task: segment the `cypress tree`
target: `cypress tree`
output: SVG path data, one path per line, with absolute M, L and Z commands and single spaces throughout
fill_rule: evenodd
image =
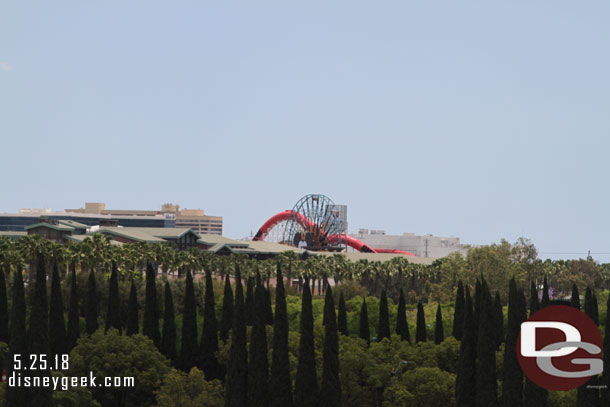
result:
M 165 356 L 173 363 L 175 362 L 177 354 L 176 347 L 176 336 L 175 315 L 174 311 L 173 298 L 169 281 L 165 280 L 164 297 L 164 310 L 162 334 L 160 346 L 160 351 Z
M 193 279 L 190 270 L 187 269 L 185 290 L 181 339 L 180 361 L 179 365 L 182 370 L 189 372 L 197 363 L 197 353 L 198 349 L 197 342 L 197 321 L 196 302 L 193 283 Z
M 595 375 L 588 382 L 578 388 L 577 393 L 577 407 L 597 407 L 599 404 L 599 391 L 597 387 L 587 387 L 589 386 L 597 386 L 599 376 Z M 594 292 L 588 287 L 587 287 L 584 307 L 585 313 L 594 321 L 596 325 L 599 325 L 598 308 L 596 297 Z M 608 389 L 603 389 L 607 392 L 608 392 Z
M 541 304 L 541 308 L 543 308 L 549 305 L 550 304 L 550 300 L 548 290 L 548 284 L 546 274 L 544 277 L 543 283 L 543 287 Z
M 272 350 L 272 357 L 270 379 L 271 398 L 270 403 L 270 407 L 292 407 L 292 383 L 290 373 L 290 367 L 288 345 L 288 333 L 289 329 L 288 325 L 287 310 L 283 280 L 281 268 L 278 262 L 277 273 L 276 298 L 275 305 L 275 317 L 273 331 Z
M 495 335 L 495 349 L 498 350 L 501 344 L 504 340 L 504 319 L 502 305 L 500 295 L 497 290 L 496 293 L 493 304 L 492 311 L 493 312 L 494 328 L 493 330 Z
M 221 367 L 216 357 L 216 353 L 219 349 L 218 340 L 218 328 L 215 311 L 215 304 L 212 279 L 210 270 L 208 268 L 205 273 L 206 275 L 206 284 L 204 306 L 204 317 L 199 354 L 199 359 L 201 367 L 207 380 L 222 379 L 222 372 Z
M 5 270 L 0 268 L 0 341 L 3 342 L 8 343 L 9 339 L 9 313 L 8 306 L 6 285 Z
M 509 288 L 508 321 L 505 346 L 503 366 L 502 395 L 504 407 L 519 407 L 523 406 L 523 372 L 520 367 L 516 350 L 517 343 L 517 339 L 519 335 L 521 323 L 526 320 L 526 312 L 525 299 L 522 292 L 517 289 L 516 283 L 514 277 L 510 281 Z
M 595 295 L 591 288 L 587 286 L 585 297 L 584 312 L 593 320 L 595 324 L 599 326 L 599 318 L 597 300 Z
M 72 263 L 71 268 L 71 278 L 70 299 L 68 317 L 67 340 L 68 346 L 68 350 L 71 350 L 77 343 L 77 341 L 80 336 L 80 329 L 79 306 L 77 283 L 75 266 Z
M 479 323 L 481 292 L 481 282 L 477 279 L 475 286 L 474 298 L 473 299 L 474 304 L 473 315 L 474 319 L 475 339 L 475 344 L 478 339 L 478 331 Z
M 256 286 L 254 296 L 254 315 L 249 353 L 250 357 L 248 368 L 248 405 L 258 407 L 267 407 L 269 404 L 269 386 L 266 329 L 266 295 L 265 290 L 257 272 L 256 281 Z
M 592 294 L 592 299 L 593 303 L 592 310 L 593 311 L 592 318 L 598 327 L 599 325 L 599 318 L 598 303 L 597 298 L 594 292 Z
M 129 336 L 134 335 L 139 333 L 139 306 L 137 296 L 137 291 L 136 287 L 135 282 L 132 277 L 130 291 L 128 303 L 127 316 L 127 327 L 126 334 Z
M 267 288 L 264 290 L 265 294 L 265 321 L 266 325 L 273 325 L 274 323 L 273 311 L 271 303 L 271 290 L 270 292 L 269 284 L 267 284 Z
M 426 342 L 427 339 L 426 326 L 424 311 L 422 302 L 420 300 L 417 305 L 417 313 L 416 336 L 416 343 L 422 342 Z
M 106 320 L 105 331 L 111 328 L 114 328 L 118 330 L 120 335 L 122 325 L 121 318 L 120 302 L 118 280 L 118 272 L 115 261 L 112 265 L 112 270 L 109 282 L 108 313 L 107 311 Z
M 530 284 L 530 316 L 534 313 L 540 309 L 540 305 L 537 292 L 536 287 L 533 281 Z
M 378 336 L 378 342 L 385 338 L 390 339 L 390 334 L 389 317 L 387 297 L 385 289 L 383 289 L 381 295 L 379 306 Z
M 576 284 L 573 284 L 572 288 L 571 301 L 571 306 L 580 309 L 581 305 L 580 304 L 579 290 Z
M 156 272 L 151 263 L 147 263 L 146 278 L 145 305 L 143 320 L 143 334 L 151 339 L 156 347 L 159 348 L 160 344 L 159 318 L 159 313 L 157 301 L 156 286 Z
M 7 363 L 9 375 L 13 368 L 14 354 L 27 355 L 26 322 L 26 305 L 22 272 L 20 267 L 15 274 L 13 285 L 10 332 L 9 351 L 9 363 Z M 6 389 L 7 405 L 17 407 L 28 407 L 28 390 L 22 387 L 8 386 Z
M 523 393 L 524 405 L 526 407 L 546 407 L 548 402 L 548 392 L 547 390 L 536 385 L 526 377 L 525 380 L 525 384 Z M 534 313 L 539 310 L 540 306 L 537 291 L 534 282 L 530 282 L 530 300 L 529 304 L 530 312 L 530 316 Z
M 49 323 L 50 355 L 53 361 L 56 355 L 66 354 L 68 350 L 64 315 L 63 302 L 61 291 L 61 284 L 57 266 L 57 262 L 54 262 L 53 268 L 51 288 L 51 296 L 49 312 Z
M 89 274 L 88 279 L 88 285 L 86 307 L 86 333 L 89 335 L 93 334 L 98 328 L 98 299 L 94 269 L 92 268 Z
M 341 292 L 340 295 L 338 309 L 338 328 L 339 332 L 345 336 L 349 336 L 349 332 L 347 322 L 347 314 L 345 302 L 343 292 Z
M 463 284 L 461 280 L 459 280 L 457 289 L 453 322 L 452 336 L 458 340 L 461 340 L 463 331 L 462 332 L 464 317 L 464 291 Z
M 406 308 L 404 294 L 402 288 L 399 291 L 399 298 L 397 312 L 396 333 L 400 336 L 402 341 L 408 341 L 410 344 L 410 337 L 408 325 L 406 318 Z
M 308 277 L 303 285 L 300 338 L 297 371 L 295 379 L 295 384 L 294 405 L 297 407 L 318 407 L 318 386 L 315 362 L 315 352 L 313 330 L 312 300 Z
M 438 304 L 436 313 L 435 330 L 435 344 L 440 344 L 444 339 L 444 333 L 441 308 L 440 304 Z
M 368 316 L 368 312 L 366 302 L 366 298 L 363 298 L 363 302 L 361 306 L 359 324 L 359 337 L 367 342 L 367 345 L 370 344 L 370 334 Z
M 220 332 L 220 338 L 225 344 L 228 339 L 232 324 L 233 314 L 233 294 L 230 282 L 230 275 L 227 273 L 225 280 L 222 313 L 222 318 Z
M 325 303 L 326 318 L 323 357 L 323 363 L 322 382 L 320 392 L 320 407 L 341 407 L 341 384 L 339 378 L 339 374 L 338 337 L 333 297 L 330 285 L 326 288 Z M 389 335 L 389 320 L 387 324 L 388 333 Z M 384 297 L 385 289 L 382 294 L 382 298 Z M 386 302 L 386 312 L 387 310 L 387 300 Z
M 607 367 L 610 367 L 610 295 L 607 301 L 607 309 L 605 324 L 605 328 L 603 342 L 603 361 L 605 368 L 602 374 L 600 386 L 606 386 L 604 390 L 600 392 L 601 398 L 601 406 L 610 406 L 610 369 Z
M 225 407 L 242 407 L 248 405 L 247 392 L 247 367 L 248 359 L 246 337 L 246 328 L 244 302 L 243 290 L 239 268 L 240 267 L 236 266 L 235 285 L 235 300 L 231 336 L 231 345 L 226 383 L 225 400 Z
M 484 280 L 481 287 L 479 325 L 476 355 L 476 407 L 492 407 L 497 405 L 496 359 L 495 350 L 495 338 L 493 332 L 495 328 L 492 297 Z
M 36 279 L 34 285 L 34 290 L 31 299 L 28 339 L 28 350 L 30 355 L 39 355 L 43 354 L 48 355 L 50 350 L 49 333 L 49 317 L 47 297 L 46 268 L 46 263 L 42 253 L 38 253 L 38 266 L 36 270 Z M 43 387 L 33 387 L 28 389 L 28 398 L 29 404 L 33 406 L 50 407 L 52 403 L 52 398 L 51 388 Z M 27 371 L 33 377 L 40 377 L 41 383 L 46 377 L 50 377 L 50 370 L 37 370 Z
M 474 407 L 476 400 L 476 388 L 474 384 L 476 380 L 476 343 L 474 337 L 476 334 L 474 327 L 473 305 L 468 286 L 466 286 L 464 309 L 463 335 L 460 346 L 456 379 L 456 407 Z
M 254 313 L 254 279 L 250 276 L 247 281 L 247 285 L 245 305 L 246 319 L 246 325 L 250 327 L 253 323 Z

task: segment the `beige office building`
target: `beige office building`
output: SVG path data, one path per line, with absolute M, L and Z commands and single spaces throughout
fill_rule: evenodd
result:
M 198 233 L 203 234 L 213 234 L 222 235 L 223 219 L 221 216 L 210 216 L 205 214 L 204 210 L 200 209 L 180 209 L 180 205 L 168 203 L 162 205 L 160 210 L 129 210 L 107 209 L 104 203 L 100 203 L 86 202 L 84 208 L 72 209 L 66 209 L 65 212 L 70 213 L 79 213 L 118 216 L 131 216 L 135 217 L 144 216 L 152 216 L 161 215 L 167 219 L 171 220 L 175 220 L 175 227 L 180 228 L 189 228 Z

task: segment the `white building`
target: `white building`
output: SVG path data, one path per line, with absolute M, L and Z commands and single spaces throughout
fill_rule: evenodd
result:
M 349 235 L 360 240 L 364 243 L 373 248 L 396 249 L 406 251 L 411 253 L 418 257 L 431 258 L 439 258 L 444 257 L 453 252 L 460 250 L 465 257 L 467 251 L 461 243 L 459 237 L 443 237 L 431 235 L 416 235 L 413 233 L 404 233 L 401 235 L 387 235 L 384 230 L 376 230 L 360 229 L 357 234 L 351 234 Z

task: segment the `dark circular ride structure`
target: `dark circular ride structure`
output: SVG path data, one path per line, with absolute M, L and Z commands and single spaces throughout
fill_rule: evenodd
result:
M 410 252 L 393 249 L 375 249 L 348 235 L 346 228 L 347 223 L 342 214 L 339 206 L 326 196 L 321 194 L 311 194 L 303 197 L 295 204 L 293 208 L 276 214 L 264 223 L 252 239 L 256 241 L 265 240 L 273 240 L 278 242 L 307 250 L 341 252 L 349 246 L 361 252 L 378 253 L 392 253 L 413 256 Z M 274 234 L 275 238 L 270 238 L 273 230 Z

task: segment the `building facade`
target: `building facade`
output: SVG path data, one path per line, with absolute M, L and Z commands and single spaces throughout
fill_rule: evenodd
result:
M 439 258 L 444 257 L 451 253 L 459 251 L 465 256 L 467 249 L 460 242 L 459 237 L 443 237 L 431 235 L 416 235 L 413 233 L 404 233 L 401 235 L 387 235 L 384 230 L 376 230 L 360 229 L 358 233 L 349 235 L 374 248 L 393 249 L 403 250 L 411 253 L 418 257 L 429 258 Z
M 206 215 L 203 209 L 180 209 L 180 205 L 169 203 L 163 204 L 160 210 L 135 210 L 113 209 L 106 209 L 105 203 L 98 203 L 86 202 L 84 208 L 74 209 L 66 209 L 66 212 L 71 213 L 108 215 L 112 217 L 131 217 L 135 219 L 152 216 L 161 216 L 169 222 L 173 222 L 173 225 L 166 227 L 189 228 L 197 233 L 204 234 L 215 234 L 222 235 L 223 223 L 223 218 L 219 216 L 214 216 Z
M 40 222 L 41 217 L 50 219 L 72 221 L 84 224 L 90 227 L 108 224 L 115 224 L 119 226 L 130 227 L 175 227 L 175 219 L 169 219 L 161 215 L 133 216 L 121 216 L 67 212 L 46 212 L 42 215 L 34 212 L 29 213 L 5 214 L 0 213 L 0 231 L 25 231 L 27 226 Z

